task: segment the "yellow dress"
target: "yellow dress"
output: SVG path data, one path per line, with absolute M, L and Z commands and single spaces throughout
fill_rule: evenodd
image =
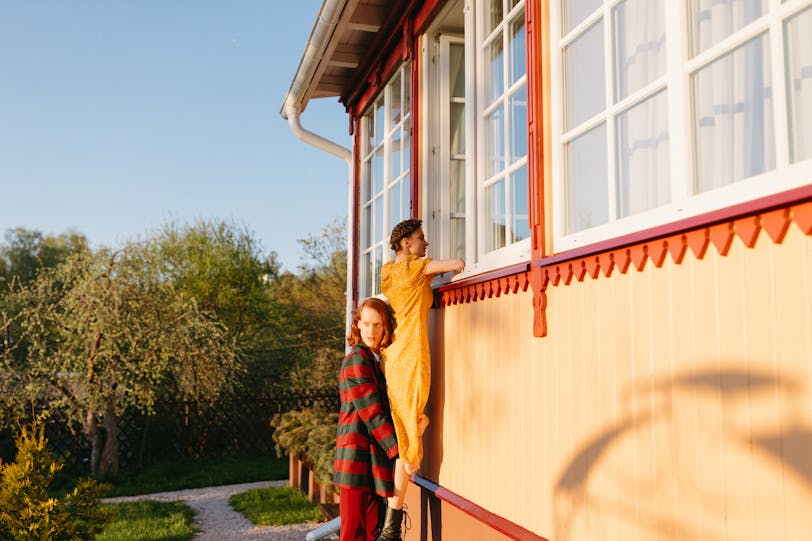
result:
M 427 317 L 433 301 L 433 294 L 430 286 L 431 278 L 424 273 L 431 259 L 409 255 L 403 262 L 391 261 L 384 264 L 381 270 L 381 291 L 388 299 L 394 311 L 397 323 L 394 342 L 384 350 L 384 368 L 390 405 L 398 442 L 400 457 L 405 463 L 418 464 L 422 461 L 423 453 L 422 439 L 418 432 L 417 417 L 425 409 L 430 387 L 430 354 L 427 330 Z

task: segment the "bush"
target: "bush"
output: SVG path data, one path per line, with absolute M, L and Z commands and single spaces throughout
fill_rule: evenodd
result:
M 311 469 L 321 485 L 327 488 L 332 487 L 333 467 L 338 413 L 330 413 L 318 410 L 305 409 L 300 411 L 292 411 L 275 415 L 271 423 L 275 429 L 273 437 L 278 455 L 283 457 L 283 449 L 288 453 L 298 457 Z
M 0 538 L 24 541 L 66 541 L 95 539 L 110 518 L 101 506 L 100 499 L 109 487 L 90 479 L 79 480 L 74 490 L 62 498 L 51 498 L 47 491 L 55 475 L 62 467 L 47 450 L 47 441 L 44 435 L 44 425 L 34 422 L 20 427 L 20 433 L 15 439 L 17 454 L 14 462 L 0 466 Z

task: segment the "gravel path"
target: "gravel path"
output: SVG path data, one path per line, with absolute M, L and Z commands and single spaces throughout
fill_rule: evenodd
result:
M 234 511 L 228 504 L 229 496 L 252 489 L 288 485 L 286 480 L 249 483 L 141 495 L 103 499 L 104 503 L 116 503 L 143 500 L 166 501 L 183 501 L 196 511 L 195 522 L 201 532 L 195 537 L 195 541 L 303 541 L 308 532 L 319 526 L 318 522 L 312 522 L 281 526 L 255 526 L 242 515 Z M 337 540 L 338 536 L 332 536 L 324 539 Z

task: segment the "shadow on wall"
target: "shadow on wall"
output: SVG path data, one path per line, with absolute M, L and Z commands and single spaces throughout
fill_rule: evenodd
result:
M 623 538 L 635 530 L 639 538 L 723 540 L 774 538 L 787 539 L 807 538 L 812 524 L 812 419 L 808 409 L 809 391 L 803 386 L 767 373 L 722 370 L 700 372 L 647 382 L 625 393 L 618 422 L 584 443 L 559 476 L 554 491 L 556 541 Z

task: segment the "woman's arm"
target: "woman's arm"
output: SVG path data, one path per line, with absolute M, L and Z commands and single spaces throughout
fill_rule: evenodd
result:
M 448 272 L 453 272 L 456 274 L 462 271 L 465 265 L 464 261 L 460 259 L 450 259 L 448 260 L 431 260 L 426 267 L 425 274 L 428 275 L 433 275 Z

